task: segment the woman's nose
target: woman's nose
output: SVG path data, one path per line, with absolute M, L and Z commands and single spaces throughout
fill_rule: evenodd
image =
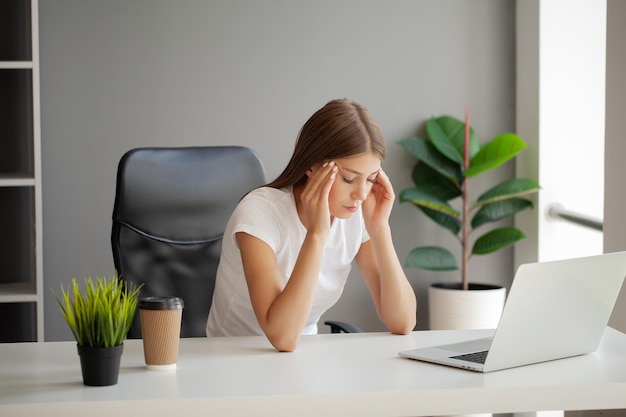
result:
M 353 199 L 362 201 L 366 199 L 367 195 L 367 188 L 366 184 L 359 182 L 356 186 L 352 194 Z

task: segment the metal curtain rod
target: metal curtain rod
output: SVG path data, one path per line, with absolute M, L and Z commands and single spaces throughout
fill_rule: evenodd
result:
M 603 221 L 604 220 L 571 211 L 566 209 L 561 205 L 557 203 L 553 203 L 547 207 L 547 213 L 549 218 L 555 218 L 565 220 L 569 222 L 589 228 L 599 231 L 603 231 Z

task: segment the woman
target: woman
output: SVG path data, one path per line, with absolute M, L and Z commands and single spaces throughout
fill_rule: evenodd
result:
M 363 106 L 347 100 L 333 100 L 316 112 L 301 129 L 292 157 L 286 168 L 274 181 L 247 194 L 239 203 L 226 227 L 213 301 L 207 324 L 207 336 L 235 336 L 264 334 L 278 351 L 293 351 L 297 346 L 301 334 L 317 334 L 317 323 L 321 315 L 339 299 L 354 259 L 369 289 L 379 316 L 391 333 L 406 334 L 414 328 L 416 320 L 416 301 L 414 293 L 403 271 L 393 246 L 389 218 L 395 197 L 391 183 L 380 166 L 386 152 L 383 135 L 375 121 Z

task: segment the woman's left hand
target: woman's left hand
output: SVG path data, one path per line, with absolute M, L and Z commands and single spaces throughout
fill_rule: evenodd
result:
M 374 234 L 380 227 L 388 227 L 389 216 L 390 216 L 395 198 L 395 194 L 391 182 L 385 172 L 381 169 L 376 178 L 376 182 L 372 187 L 371 192 L 362 205 L 362 210 L 366 227 L 370 235 Z

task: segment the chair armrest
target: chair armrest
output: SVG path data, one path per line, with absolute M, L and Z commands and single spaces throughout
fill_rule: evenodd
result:
M 329 321 L 324 321 L 326 325 L 330 326 L 331 330 L 331 333 L 363 333 L 364 331 L 358 327 L 345 322 L 328 320 Z

